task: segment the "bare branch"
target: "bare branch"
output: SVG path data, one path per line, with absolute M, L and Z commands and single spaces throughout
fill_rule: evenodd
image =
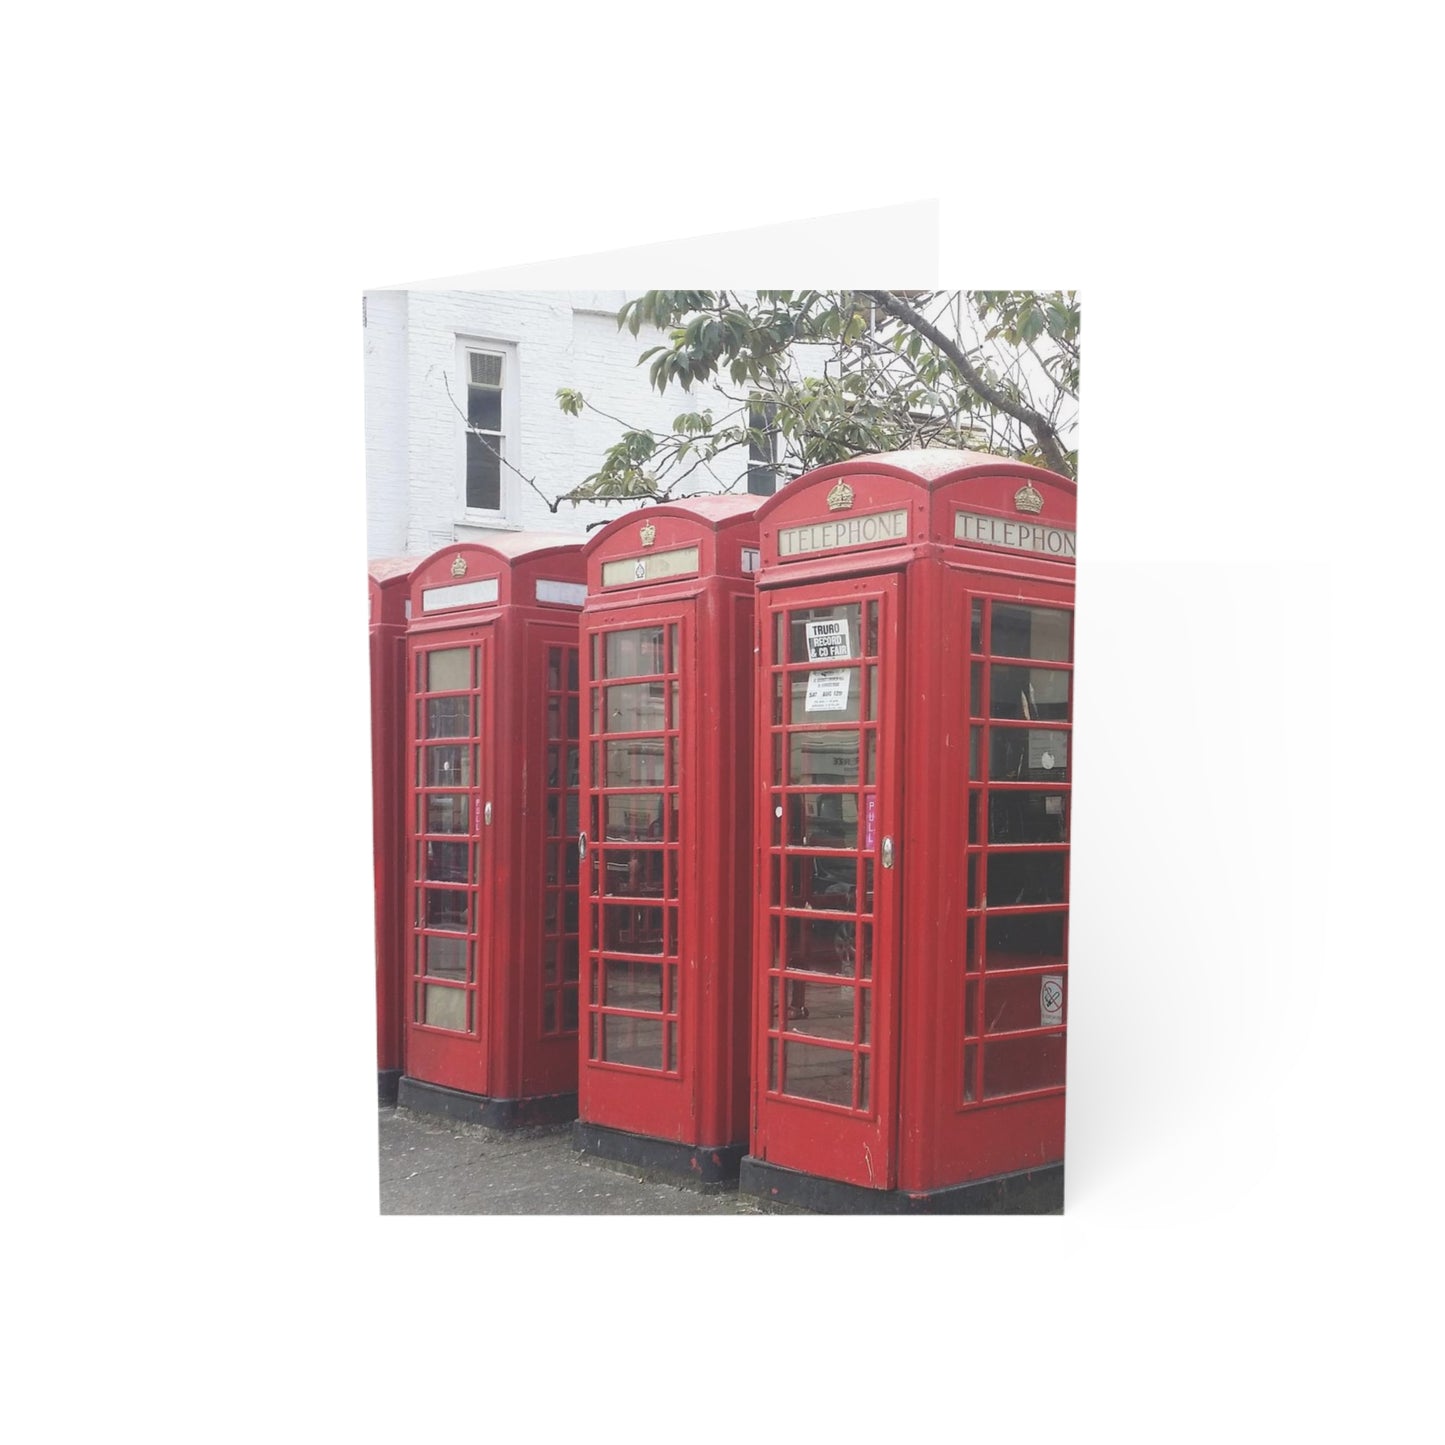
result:
M 886 291 L 870 291 L 864 294 L 874 297 L 883 309 L 912 327 L 930 341 L 952 362 L 975 392 L 992 406 L 1022 423 L 1032 432 L 1052 469 L 1068 477 L 1070 473 L 1060 440 L 1047 419 L 1035 409 L 1014 401 L 991 387 L 978 372 L 958 343 L 893 293 Z

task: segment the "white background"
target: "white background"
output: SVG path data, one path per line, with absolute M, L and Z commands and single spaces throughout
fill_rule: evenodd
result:
M 23 13 L 5 47 L 7 330 L 4 522 L 10 566 L 7 1288 L 23 1438 L 609 1439 L 826 1429 L 833 1437 L 1386 1438 L 1423 1411 L 1438 1294 L 1439 629 L 1424 586 L 1438 560 L 1438 381 L 1425 114 L 1427 48 L 1383 5 L 1370 25 L 1232 7 L 1167 19 L 1034 6 L 1011 33 L 953 9 L 916 9 L 897 27 L 784 19 L 776 5 L 709 13 L 642 7 L 509 12 L 445 5 L 403 25 L 385 9 L 256 6 L 225 21 L 188 6 Z M 1066 1217 L 1046 1220 L 378 1219 L 369 908 L 360 297 L 365 287 L 939 197 L 942 283 L 1079 287 L 1086 311 L 1079 524 L 1078 775 Z M 632 284 L 927 284 L 860 223 L 837 220 L 834 247 L 735 276 L 746 248 L 725 239 L 672 272 L 654 255 Z

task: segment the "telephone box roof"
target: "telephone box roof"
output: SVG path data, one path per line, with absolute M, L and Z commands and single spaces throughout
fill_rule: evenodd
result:
M 923 481 L 932 482 L 973 471 L 1016 469 L 1039 474 L 1072 488 L 1076 485 L 1071 480 L 1045 468 L 1013 458 L 959 448 L 929 447 L 862 455 L 815 469 L 798 480 L 825 472 L 885 467 L 907 472 Z

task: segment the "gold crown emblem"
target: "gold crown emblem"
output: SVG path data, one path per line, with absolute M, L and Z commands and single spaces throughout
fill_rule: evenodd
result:
M 640 531 L 641 546 L 648 547 L 652 546 L 655 540 L 656 530 L 655 526 L 649 522 L 643 525 Z
M 453 562 L 450 569 L 452 577 L 460 577 L 464 576 L 467 570 L 467 563 L 463 555 L 458 553 Z
M 1015 494 L 1014 498 L 1016 509 L 1021 512 L 1036 514 L 1041 512 L 1043 505 L 1043 496 L 1027 481 Z
M 830 510 L 839 510 L 851 508 L 854 498 L 854 491 L 846 481 L 840 479 L 830 491 L 827 496 L 827 505 Z

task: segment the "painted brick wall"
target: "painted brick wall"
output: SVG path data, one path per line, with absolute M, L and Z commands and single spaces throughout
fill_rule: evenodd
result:
M 455 540 L 484 540 L 488 529 L 468 524 L 463 516 L 464 434 L 458 407 L 465 408 L 465 377 L 459 379 L 458 337 L 514 343 L 519 404 L 510 460 L 550 496 L 569 489 L 598 467 L 603 450 L 621 434 L 618 423 L 589 413 L 575 419 L 562 413 L 554 397 L 559 386 L 575 387 L 603 410 L 630 424 L 666 430 L 679 412 L 710 404 L 718 414 L 732 405 L 708 388 L 689 396 L 673 388 L 662 398 L 648 387 L 646 369 L 635 366 L 640 353 L 659 342 L 661 334 L 644 330 L 637 338 L 617 330 L 614 317 L 627 295 L 617 292 L 542 292 L 379 291 L 366 293 L 366 447 L 369 557 L 428 553 Z M 532 490 L 504 467 L 503 525 L 585 535 L 588 524 L 617 517 L 622 507 L 563 504 L 554 515 Z M 688 490 L 711 490 L 744 474 L 747 458 L 738 455 L 711 480 L 696 472 Z

